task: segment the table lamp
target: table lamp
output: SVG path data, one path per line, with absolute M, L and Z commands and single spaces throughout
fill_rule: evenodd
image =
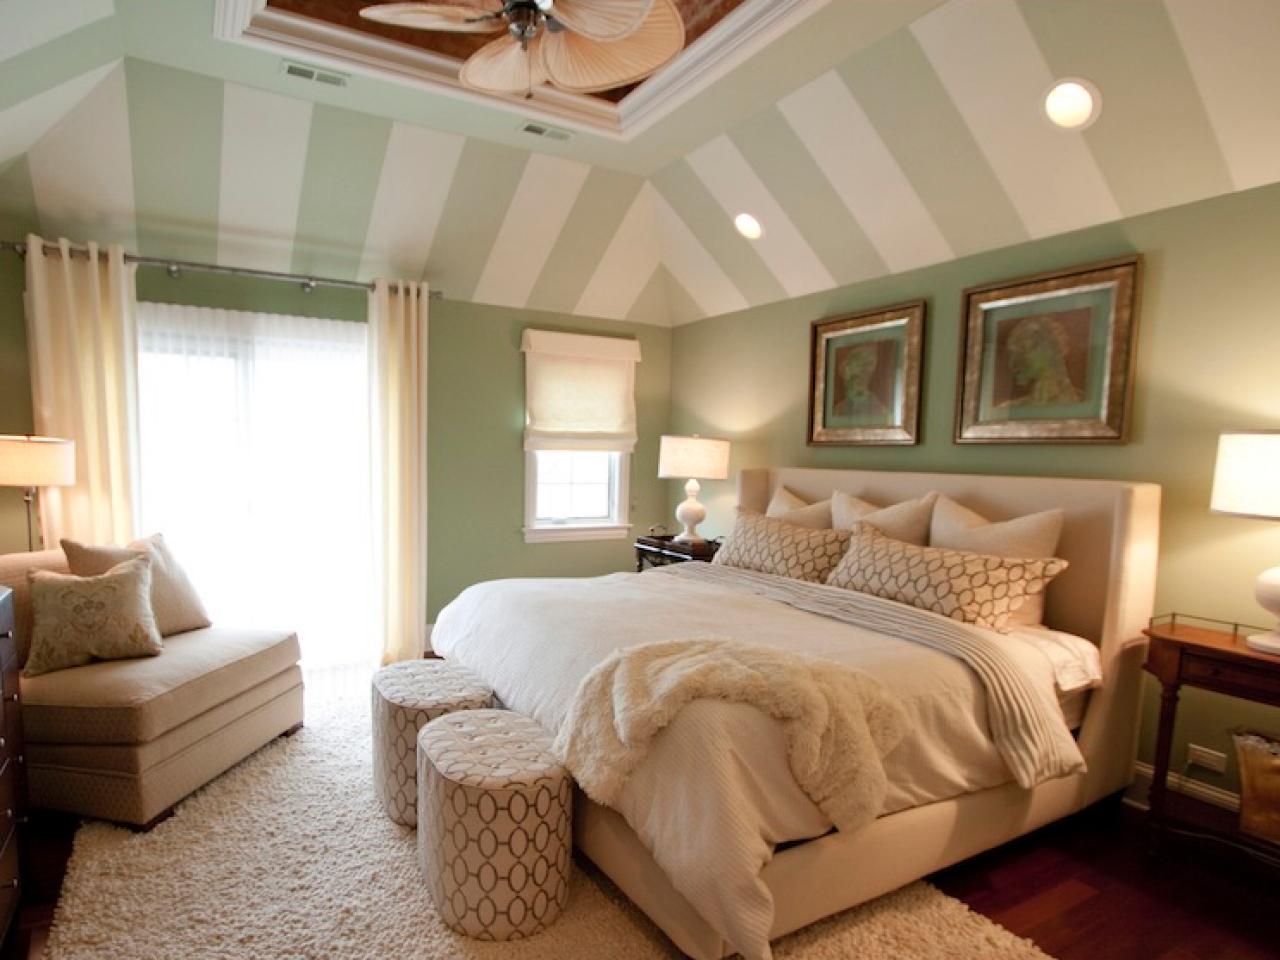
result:
M 683 530 L 673 538 L 676 542 L 702 543 L 706 540 L 697 533 L 697 525 L 706 518 L 706 507 L 698 501 L 699 479 L 723 480 L 728 478 L 729 441 L 695 436 L 662 435 L 660 442 L 659 477 L 663 479 L 688 478 L 685 486 L 686 498 L 675 510 L 676 519 L 682 524 Z
M 74 485 L 75 481 L 75 441 L 45 437 L 0 435 L 0 487 L 23 487 L 27 514 L 28 550 L 35 550 L 33 517 L 36 489 L 41 487 Z
M 1280 431 L 1228 432 L 1220 436 L 1210 508 L 1214 513 L 1272 520 L 1280 519 Z M 1280 621 L 1280 565 L 1261 572 L 1256 582 L 1255 595 L 1258 603 Z M 1277 629 L 1245 638 L 1247 645 L 1254 650 L 1280 655 L 1280 624 Z

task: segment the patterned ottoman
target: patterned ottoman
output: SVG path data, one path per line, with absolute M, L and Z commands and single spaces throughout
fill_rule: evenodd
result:
M 395 822 L 416 827 L 417 784 L 416 779 L 417 732 L 430 721 L 453 711 L 486 708 L 493 703 L 493 692 L 482 680 L 464 668 L 439 659 L 399 662 L 376 671 L 372 681 L 373 753 L 373 777 L 379 798 L 387 815 Z
M 444 922 L 459 933 L 485 940 L 508 941 L 539 933 L 558 917 L 567 900 L 570 869 L 572 780 L 551 751 L 551 736 L 532 719 L 503 710 L 478 710 L 447 715 L 424 726 L 418 737 L 418 855 L 432 898 Z

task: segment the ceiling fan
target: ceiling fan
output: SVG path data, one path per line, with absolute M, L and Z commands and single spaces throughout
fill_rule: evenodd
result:
M 474 53 L 463 65 L 459 77 L 464 86 L 488 93 L 530 96 L 533 88 L 545 81 L 560 89 L 578 93 L 594 93 L 643 80 L 682 51 L 685 39 L 684 23 L 672 0 L 476 0 L 470 3 L 395 2 L 361 8 L 361 17 L 392 26 L 466 33 L 504 33 Z

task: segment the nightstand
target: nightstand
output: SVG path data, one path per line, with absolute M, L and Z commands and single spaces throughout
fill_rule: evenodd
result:
M 1154 619 L 1144 632 L 1150 639 L 1145 669 L 1159 680 L 1163 688 L 1152 784 L 1149 797 L 1153 825 L 1157 831 L 1219 840 L 1245 850 L 1261 860 L 1280 867 L 1280 845 L 1238 830 L 1234 815 L 1168 792 L 1167 781 L 1180 686 L 1187 685 L 1273 706 L 1280 706 L 1280 657 L 1251 650 L 1243 639 L 1257 629 L 1174 614 Z
M 636 539 L 634 546 L 636 557 L 636 570 L 641 573 L 645 568 L 690 561 L 710 562 L 720 547 L 719 541 L 705 541 L 698 543 L 678 542 L 671 536 L 643 536 Z
M 11 589 L 0 586 L 0 687 L 3 693 L 3 708 L 0 712 L 0 937 L 5 935 L 16 913 L 20 892 L 20 826 L 25 820 L 26 792 L 18 684 L 19 667 L 16 647 L 13 596 Z

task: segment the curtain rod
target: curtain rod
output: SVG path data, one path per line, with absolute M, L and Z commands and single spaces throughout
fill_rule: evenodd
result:
M 273 281 L 298 283 L 306 293 L 320 286 L 371 291 L 374 284 L 350 280 L 303 275 L 180 260 L 147 257 L 126 253 L 124 257 L 125 262 L 143 266 L 162 267 L 173 278 L 178 278 L 183 271 L 200 272 L 234 276 L 241 276 Z M 0 241 L 0 250 L 7 250 L 25 258 L 27 248 L 26 242 Z M 72 256 L 88 256 L 88 251 L 83 246 L 71 245 Z M 60 253 L 59 245 L 45 242 L 45 253 Z M 429 299 L 440 299 L 443 295 L 441 291 L 429 290 Z

